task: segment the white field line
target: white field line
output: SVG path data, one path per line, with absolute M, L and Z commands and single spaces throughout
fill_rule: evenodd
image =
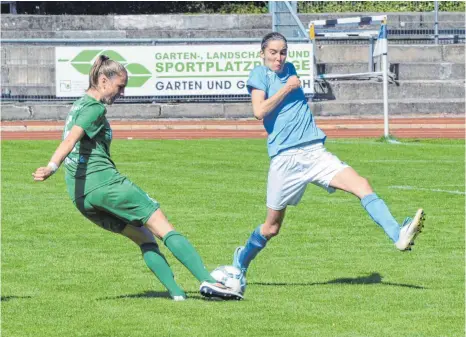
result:
M 444 160 L 440 159 L 432 160 L 408 160 L 398 159 L 400 160 L 394 159 L 387 159 L 385 160 L 359 160 L 359 162 L 366 163 L 433 163 L 437 164 L 450 163 L 460 163 L 464 164 L 464 160 Z
M 466 192 L 462 191 L 455 191 L 438 189 L 434 189 L 422 188 L 411 186 L 389 186 L 389 188 L 395 189 L 410 190 L 421 191 L 436 192 L 445 193 L 462 195 L 466 195 Z
M 401 140 L 400 143 L 395 144 L 391 144 L 382 142 L 372 141 L 357 141 L 359 140 L 352 141 L 348 141 L 329 139 L 331 140 L 326 140 L 325 144 L 326 143 L 339 144 L 359 144 L 376 145 L 397 146 L 415 146 L 436 147 L 458 147 L 465 148 L 465 144 L 444 144 L 422 143 L 403 143 Z

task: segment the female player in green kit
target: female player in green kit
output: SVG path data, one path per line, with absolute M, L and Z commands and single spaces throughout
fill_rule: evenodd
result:
M 362 206 L 376 223 L 381 226 L 396 248 L 402 251 L 408 250 L 423 226 L 424 212 L 420 208 L 412 219 L 407 217 L 401 226 L 394 218 L 383 200 L 377 196 L 366 179 L 362 177 L 352 168 L 327 151 L 324 145 L 326 135 L 317 127 L 301 86 L 296 70 L 292 63 L 286 62 L 287 54 L 287 41 L 283 35 L 275 32 L 266 35 L 262 40 L 261 55 L 265 65 L 255 67 L 251 72 L 247 84 L 248 90 L 251 95 L 253 111 L 256 118 L 262 120 L 268 135 L 267 145 L 269 157 L 271 158 L 267 186 L 267 215 L 264 223 L 258 226 L 252 233 L 244 246 L 238 247 L 234 254 L 233 265 L 241 269 L 244 276 L 250 263 L 265 246 L 270 239 L 278 234 L 282 224 L 287 206 L 298 204 L 308 184 L 312 183 L 325 189 L 330 193 L 338 189 L 351 193 L 360 199 Z M 329 224 L 333 221 L 330 215 Z
M 51 158 L 47 166 L 38 168 L 33 174 L 34 180 L 39 181 L 45 180 L 55 173 L 63 161 L 66 171 L 65 178 L 68 192 L 74 204 L 86 218 L 105 229 L 126 236 L 140 247 L 146 264 L 167 289 L 174 300 L 180 301 L 186 299 L 186 294 L 176 283 L 172 272 L 164 256 L 160 251 L 154 237 L 161 239 L 166 246 L 181 263 L 201 282 L 200 291 L 203 296 L 230 299 L 242 299 L 241 295 L 215 281 L 205 267 L 198 253 L 186 238 L 175 230 L 161 210 L 158 203 L 124 176 L 119 173 L 110 157 L 110 145 L 112 138 L 112 131 L 106 116 L 106 104 L 111 105 L 124 91 L 128 79 L 126 69 L 120 64 L 101 54 L 94 64 L 89 75 L 89 87 L 85 95 L 74 103 L 67 118 L 62 141 Z

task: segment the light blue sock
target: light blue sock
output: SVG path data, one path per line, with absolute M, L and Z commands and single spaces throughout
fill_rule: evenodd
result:
M 378 197 L 375 193 L 367 195 L 361 199 L 361 203 L 364 208 L 375 222 L 382 227 L 385 232 L 390 238 L 394 242 L 398 241 L 400 230 L 400 226 L 394 218 L 390 212 L 384 201 Z
M 262 225 L 259 225 L 252 233 L 245 245 L 239 256 L 239 262 L 242 268 L 247 269 L 250 263 L 256 256 L 267 244 L 267 239 L 260 233 L 260 229 Z

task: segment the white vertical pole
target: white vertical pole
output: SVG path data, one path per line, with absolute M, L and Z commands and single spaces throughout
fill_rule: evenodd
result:
M 309 29 L 309 37 L 311 45 L 311 72 L 310 76 L 311 78 L 311 89 L 312 99 L 314 98 L 315 92 L 315 79 L 317 72 L 316 50 L 315 30 L 315 26 L 312 22 Z
M 384 135 L 386 138 L 389 137 L 389 131 L 388 110 L 388 84 L 387 63 L 387 56 L 385 53 L 382 57 L 383 77 L 383 98 L 384 120 Z
M 389 131 L 388 108 L 388 61 L 387 57 L 388 47 L 388 41 L 387 36 L 383 41 L 384 46 L 383 47 L 382 61 L 383 83 L 383 99 L 384 121 L 384 137 L 387 138 L 389 137 Z
M 438 44 L 438 35 L 439 37 L 438 28 L 438 0 L 434 1 L 435 15 L 434 32 L 435 40 L 435 44 Z
M 369 39 L 369 59 L 368 68 L 368 72 L 374 72 L 374 56 L 373 58 L 374 50 L 374 40 L 373 36 L 370 36 Z
M 277 32 L 278 30 L 277 25 L 276 10 L 276 6 L 275 1 L 269 1 L 269 13 L 271 13 L 272 17 L 272 31 Z

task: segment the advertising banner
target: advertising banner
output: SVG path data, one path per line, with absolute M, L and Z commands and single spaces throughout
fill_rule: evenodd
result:
M 165 96 L 230 95 L 247 94 L 246 84 L 249 74 L 254 67 L 262 64 L 259 44 L 253 44 L 240 45 L 231 44 L 227 45 L 187 45 L 145 46 L 118 46 L 56 47 L 56 97 L 80 97 L 89 86 L 89 72 L 94 62 L 98 56 L 103 54 L 123 64 L 128 72 L 128 84 L 125 91 L 125 96 Z M 295 66 L 302 82 L 305 93 L 311 93 L 312 49 L 310 44 L 289 44 L 287 61 L 292 62 Z

